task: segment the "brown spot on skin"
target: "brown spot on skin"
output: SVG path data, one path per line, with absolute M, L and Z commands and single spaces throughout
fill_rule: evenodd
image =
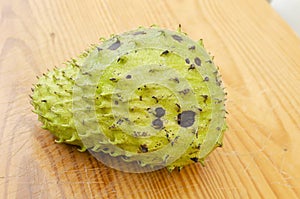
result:
M 148 148 L 146 144 L 142 144 L 144 145 L 140 145 L 141 152 L 144 153 L 148 152 Z
M 151 97 L 156 100 L 156 103 L 158 103 L 158 98 L 154 96 Z
M 204 80 L 205 81 L 209 81 L 209 77 L 205 77 Z
M 142 101 L 143 100 L 142 96 L 139 96 L 139 100 Z
M 172 35 L 172 38 L 177 41 L 180 42 L 183 40 L 180 36 L 176 35 Z
M 111 78 L 108 80 L 112 81 L 116 81 L 118 79 L 114 78 Z
M 121 125 L 123 122 L 122 118 L 121 120 L 120 118 L 117 122 L 118 125 Z
M 119 40 L 116 41 L 116 42 L 111 45 L 108 49 L 110 50 L 114 50 L 118 49 L 121 45 L 121 44 Z
M 185 95 L 190 92 L 190 89 L 185 89 L 181 91 L 178 92 L 181 94 Z
M 118 105 L 118 101 L 114 101 L 114 104 L 117 105 Z
M 194 158 L 189 158 L 196 163 L 200 160 L 196 157 L 192 157 Z
M 176 104 L 177 108 L 178 108 L 177 112 L 180 112 L 181 111 L 181 107 L 177 102 Z
M 97 48 L 98 52 L 99 52 L 104 49 L 101 49 L 103 48 L 98 47 Z
M 201 62 L 200 58 L 196 57 L 194 60 L 195 64 L 199 66 L 201 66 Z
M 156 129 L 161 129 L 163 127 L 163 123 L 162 120 L 160 120 L 159 118 L 152 121 L 152 126 Z
M 46 104 L 47 100 L 43 100 L 45 99 L 41 100 L 41 102 L 45 102 Z
M 191 50 L 195 50 L 195 46 L 192 46 L 187 49 Z
M 127 61 L 127 57 L 123 56 L 122 56 L 118 58 L 117 61 L 118 63 L 125 64 Z
M 176 143 L 179 138 L 179 136 L 176 136 L 171 142 L 172 147 L 175 143 L 175 141 Z
M 195 114 L 196 116 L 195 112 L 191 111 L 183 111 L 182 113 L 178 114 L 177 119 L 178 123 L 181 127 L 185 127 L 185 128 L 189 127 L 193 125 L 195 121 Z
M 215 101 L 216 99 L 215 104 L 222 103 L 224 101 L 221 99 L 217 99 L 216 97 Z
M 204 102 L 205 104 L 208 98 L 208 95 L 200 95 L 204 98 Z
M 162 30 L 157 31 L 160 32 L 162 36 L 165 36 L 166 35 L 164 31 Z
M 164 116 L 165 114 L 165 110 L 161 107 L 159 107 L 155 109 L 155 114 L 156 112 L 155 116 L 159 118 Z
M 160 56 L 163 56 L 169 54 L 169 52 L 170 51 L 166 50 L 162 52 Z
M 143 35 L 147 33 L 143 31 L 138 31 L 136 32 L 135 32 L 131 35 Z
M 169 79 L 177 83 L 180 83 L 179 79 L 176 77 L 175 78 L 171 78 Z
M 131 75 L 127 75 L 126 78 L 127 79 L 131 79 L 133 77 Z
M 186 57 L 185 62 L 188 64 L 190 64 L 190 60 L 187 58 Z
M 195 65 L 193 64 L 191 64 L 189 68 L 188 69 L 188 70 L 192 70 L 195 69 Z

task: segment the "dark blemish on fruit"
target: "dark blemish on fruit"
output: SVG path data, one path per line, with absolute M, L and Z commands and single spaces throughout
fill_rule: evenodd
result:
M 153 120 L 152 122 L 152 126 L 156 129 L 161 129 L 163 126 L 163 121 L 162 120 L 158 118 L 158 119 Z
M 136 31 L 138 32 L 134 32 L 133 35 L 143 35 L 147 33 L 143 31 Z
M 196 163 L 200 160 L 196 157 L 192 157 L 194 158 L 189 158 Z
M 112 81 L 116 81 L 118 79 L 114 78 L 111 78 L 108 80 Z
M 117 39 L 117 41 L 111 45 L 108 49 L 110 50 L 114 50 L 118 49 L 121 45 L 120 41 Z
M 194 60 L 194 62 L 197 64 L 195 65 L 201 66 L 201 62 L 200 58 L 196 57 Z
M 204 80 L 205 81 L 209 81 L 209 77 L 205 77 Z
M 131 157 L 128 157 L 124 155 L 120 157 L 122 157 L 122 159 L 127 160 L 131 159 L 129 158 Z
M 189 58 L 186 58 L 185 61 L 187 64 L 190 64 L 190 62 Z
M 119 104 L 118 101 L 114 101 L 114 104 L 117 105 Z
M 108 127 L 110 129 L 115 129 L 116 127 L 114 123 L 113 125 Z
M 195 50 L 195 46 L 192 46 L 187 49 L 191 50 Z
M 200 95 L 204 98 L 204 102 L 205 104 L 208 98 L 208 95 Z
M 164 31 L 162 30 L 157 31 L 161 33 L 161 35 L 165 36 L 166 35 Z
M 215 104 L 223 103 L 222 102 L 224 101 L 221 99 L 217 99 L 216 97 L 215 101 L 216 99 Z
M 43 100 L 45 99 L 41 100 L 41 102 L 45 102 L 46 104 L 47 100 Z
M 123 122 L 122 118 L 121 120 L 120 118 L 116 123 L 119 125 L 121 125 Z
M 179 91 L 179 93 L 185 95 L 190 92 L 190 89 L 186 88 L 188 89 L 181 90 L 183 91 Z
M 131 75 L 127 75 L 126 78 L 127 79 L 131 79 L 133 77 Z
M 195 69 L 195 65 L 193 64 L 191 64 L 189 68 L 188 69 L 188 70 L 192 70 Z
M 142 96 L 139 96 L 139 100 L 142 101 L 143 100 Z
M 160 71 L 156 69 L 151 69 L 147 72 L 152 73 Z M 160 64 L 160 66 L 161 66 L 161 65 Z
M 158 99 L 156 96 L 152 96 L 152 98 L 156 100 L 156 102 L 157 104 L 159 100 Z
M 181 107 L 178 103 L 174 104 L 176 105 L 178 109 L 177 112 L 180 112 L 181 111 Z
M 212 61 L 210 60 L 205 61 L 210 64 L 212 64 Z
M 122 56 L 117 59 L 117 63 L 124 64 L 127 62 L 127 57 L 126 56 Z
M 172 38 L 177 41 L 180 42 L 183 40 L 180 36 L 176 35 L 172 35 Z
M 167 159 L 168 159 L 170 155 L 166 155 L 163 161 L 165 165 L 167 163 Z
M 87 72 L 84 72 L 81 74 L 85 75 L 92 76 L 91 74 Z
M 172 147 L 173 146 L 175 142 L 179 139 L 179 136 L 176 136 L 171 142 Z
M 219 131 L 222 129 L 219 127 L 217 127 L 216 130 Z
M 96 47 L 99 53 L 101 50 L 104 50 L 102 48 L 98 47 Z
M 162 52 L 160 56 L 163 56 L 169 54 L 169 52 L 170 51 L 166 50 Z
M 141 152 L 144 153 L 148 152 L 148 148 L 146 144 L 141 144 L 143 145 L 140 145 Z
M 202 112 L 203 110 L 201 108 L 197 108 L 199 112 Z
M 179 79 L 176 77 L 175 78 L 171 78 L 169 79 L 177 83 L 180 83 Z
M 216 82 L 216 85 L 221 86 L 222 82 L 219 78 L 218 80 L 218 77 L 215 78 Z
M 192 126 L 194 124 L 195 120 L 195 114 L 196 116 L 195 112 L 191 111 L 183 111 L 182 113 L 178 114 L 177 119 L 179 125 L 186 128 Z
M 164 116 L 165 114 L 165 110 L 161 107 L 159 107 L 155 109 L 155 114 L 156 112 L 155 116 L 159 118 Z
M 108 148 L 103 148 L 103 151 L 108 151 L 110 149 Z

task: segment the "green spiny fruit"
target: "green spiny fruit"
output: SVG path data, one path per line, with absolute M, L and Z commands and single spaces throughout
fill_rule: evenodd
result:
M 212 59 L 203 47 L 202 41 L 194 42 L 180 31 L 175 32 L 155 27 L 142 28 L 114 36 L 100 44 L 92 47 L 76 59 L 67 62 L 65 67 L 51 71 L 39 78 L 32 96 L 32 105 L 40 120 L 43 124 L 43 128 L 47 129 L 57 137 L 57 142 L 78 145 L 83 152 L 87 149 L 96 154 L 108 154 L 113 157 L 119 157 L 124 162 L 137 162 L 140 168 L 151 168 L 150 170 L 166 167 L 171 171 L 175 168 L 179 169 L 193 162 L 202 162 L 207 155 L 222 143 L 223 133 L 226 127 L 225 122 L 225 96 L 217 69 L 213 63 Z M 118 166 L 109 165 L 117 169 L 122 169 Z M 126 171 L 134 172 L 127 168 Z M 98 159 L 104 160 L 98 155 Z

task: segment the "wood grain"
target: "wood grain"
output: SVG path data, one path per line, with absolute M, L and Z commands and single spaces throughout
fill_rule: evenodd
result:
M 287 24 L 273 11 L 266 1 L 260 0 L 245 1 L 239 0 L 163 0 L 159 1 L 141 0 L 93 0 L 87 1 L 75 0 L 71 1 L 63 0 L 0 0 L 1 15 L 0 22 L 1 33 L 0 38 L 0 147 L 1 153 L 0 176 L 0 198 L 297 198 L 300 194 L 300 98 L 300 40 Z M 165 170 L 141 174 L 123 173 L 106 167 L 97 161 L 89 153 L 81 153 L 71 146 L 55 144 L 49 132 L 40 129 L 41 125 L 37 120 L 37 116 L 32 113 L 28 95 L 32 84 L 36 82 L 36 76 L 55 66 L 61 66 L 63 62 L 77 55 L 93 43 L 98 43 L 99 37 L 107 37 L 112 33 L 118 33 L 139 27 L 155 24 L 166 28 L 175 29 L 180 22 L 184 30 L 194 39 L 203 38 L 205 46 L 215 55 L 215 63 L 219 65 L 228 94 L 227 108 L 229 113 L 227 121 L 229 128 L 226 133 L 223 148 L 215 150 L 206 161 L 206 168 L 199 165 L 191 165 L 179 172 L 169 173 Z

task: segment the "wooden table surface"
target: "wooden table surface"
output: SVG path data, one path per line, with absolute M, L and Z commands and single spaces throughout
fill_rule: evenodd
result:
M 143 0 L 91 0 L 87 1 L 77 0 L 0 0 L 1 15 L 0 22 L 0 151 L 0 198 L 146 198 L 298 198 L 300 193 L 300 40 L 292 30 L 264 0 L 163 0 L 159 1 Z M 107 37 L 112 33 L 119 33 L 141 26 L 148 26 L 155 24 L 165 28 L 176 29 L 179 23 L 194 41 L 203 37 L 205 46 L 215 57 L 215 63 L 219 66 L 228 95 L 227 108 L 229 113 L 227 121 L 229 128 L 226 132 L 223 146 L 212 153 L 206 161 L 206 167 L 196 164 L 186 167 L 180 172 L 170 173 L 164 169 L 150 173 L 136 174 L 125 173 L 111 169 L 98 162 L 88 153 L 80 153 L 72 146 L 55 144 L 50 133 L 42 129 L 36 115 L 31 112 L 32 107 L 29 103 L 30 86 L 36 82 L 36 76 L 55 66 L 60 67 L 63 62 L 77 55 L 93 43 L 97 43 L 100 37 Z

